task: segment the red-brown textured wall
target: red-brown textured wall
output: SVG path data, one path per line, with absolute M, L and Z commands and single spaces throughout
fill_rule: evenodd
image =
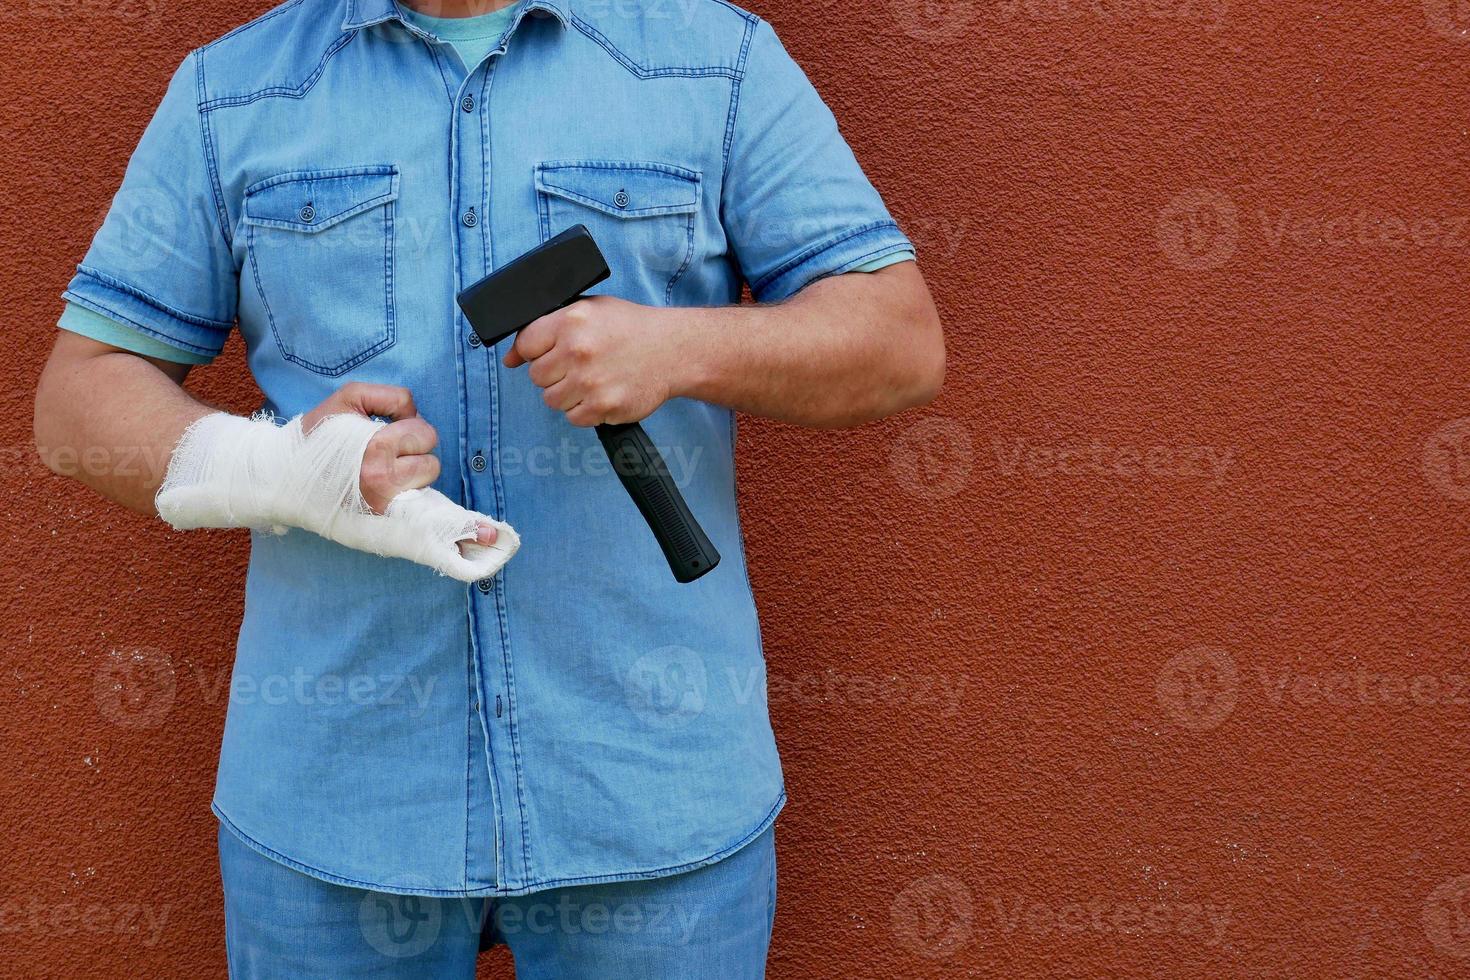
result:
M 742 501 L 771 667 L 771 703 L 794 801 L 779 825 L 782 888 L 771 975 L 782 978 L 1127 975 L 1464 975 L 1470 971 L 1468 536 L 1470 529 L 1470 199 L 1470 13 L 1454 0 L 1243 4 L 1221 0 L 870 0 L 761 6 L 837 112 L 862 160 L 919 246 L 948 327 L 951 373 L 937 405 L 882 424 L 835 435 L 753 423 L 743 429 Z M 47 475 L 29 456 L 30 400 L 65 280 L 109 202 L 129 152 L 181 54 L 261 10 L 261 3 L 53 0 L 8 4 L 2 14 L 6 187 L 0 235 L 4 330 L 0 751 L 0 975 L 7 977 L 221 976 L 221 911 L 208 802 L 242 582 L 243 539 L 217 554 Z M 197 380 L 199 391 L 245 409 L 254 399 L 237 349 Z

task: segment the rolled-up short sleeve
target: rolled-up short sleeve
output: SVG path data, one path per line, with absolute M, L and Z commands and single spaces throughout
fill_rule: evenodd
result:
M 840 133 L 835 118 L 766 22 L 757 22 L 750 39 L 728 138 L 728 157 L 722 196 L 723 223 L 736 260 L 757 301 L 775 301 L 788 297 L 818 278 L 849 271 L 893 253 L 913 250 L 913 245 L 901 232 Z
M 145 131 L 131 159 L 120 188 L 85 257 L 63 296 L 68 302 L 129 325 L 160 342 L 209 359 L 220 351 L 235 320 L 238 273 L 219 213 L 198 99 L 197 55 L 191 54 L 174 74 L 162 102 Z

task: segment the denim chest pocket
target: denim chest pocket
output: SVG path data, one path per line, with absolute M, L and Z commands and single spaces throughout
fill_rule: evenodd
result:
M 393 345 L 396 339 L 393 285 L 394 245 L 394 210 L 399 180 L 396 167 L 387 165 L 281 174 L 249 186 L 243 207 L 249 266 L 269 325 L 282 357 L 313 372 L 329 376 L 339 376 Z
M 576 224 L 585 224 L 608 257 L 615 276 L 643 278 L 653 295 L 646 298 L 670 303 L 675 285 L 689 266 L 694 250 L 696 219 L 700 201 L 701 177 L 698 172 L 662 163 L 588 160 L 544 162 L 536 166 L 535 177 L 542 241 Z

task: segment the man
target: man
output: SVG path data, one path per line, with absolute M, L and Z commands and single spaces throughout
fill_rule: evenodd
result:
M 761 977 L 775 901 L 772 825 L 785 797 L 767 714 L 757 619 L 743 563 L 733 480 L 734 411 L 822 427 L 857 425 L 931 400 L 944 373 L 941 327 L 908 243 L 863 175 L 824 104 L 764 21 L 720 0 L 644 7 L 577 0 L 292 0 L 185 58 L 135 152 L 113 208 L 65 294 L 68 305 L 36 398 L 36 441 L 47 460 L 107 456 L 160 461 L 147 472 L 93 466 L 69 473 L 113 500 L 184 527 L 250 525 L 255 533 L 216 793 L 230 966 L 233 977 L 471 977 L 480 936 L 508 943 L 523 977 Z M 614 272 L 591 296 L 537 321 L 494 350 L 486 350 L 455 307 L 455 292 L 575 223 L 591 230 Z M 678 585 L 588 427 L 641 419 L 724 561 L 692 584 Z M 467 556 L 502 549 L 470 585 L 452 556 L 341 542 L 340 513 L 412 537 L 402 510 L 422 487 L 463 526 L 448 538 Z M 214 358 L 237 323 L 272 423 L 224 417 L 181 387 L 191 366 Z M 168 480 L 226 481 L 202 517 L 158 490 Z M 307 504 L 345 458 L 352 487 L 325 516 Z M 525 544 L 504 563 L 513 525 Z M 259 696 L 286 677 L 291 696 Z M 737 305 L 744 282 L 758 305 Z

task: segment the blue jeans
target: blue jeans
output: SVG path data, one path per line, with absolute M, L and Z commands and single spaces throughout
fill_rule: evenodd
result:
M 472 980 L 482 936 L 511 948 L 518 980 L 754 980 L 762 979 L 776 904 L 774 830 L 769 830 L 737 852 L 712 865 L 669 877 L 552 889 L 512 898 L 430 898 L 389 894 L 333 884 L 295 870 L 253 850 L 222 825 L 219 846 L 225 900 L 228 961 L 231 980 L 344 980 L 350 978 Z

